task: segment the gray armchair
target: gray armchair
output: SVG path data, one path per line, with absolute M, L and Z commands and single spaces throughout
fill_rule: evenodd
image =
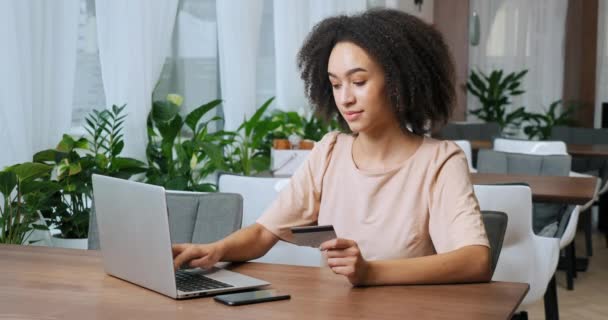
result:
M 172 243 L 209 243 L 223 238 L 241 227 L 243 208 L 243 200 L 240 195 L 228 193 L 208 193 L 168 191 L 166 192 L 169 219 L 170 233 Z M 94 207 L 91 211 L 88 245 L 89 249 L 99 249 L 99 238 Z

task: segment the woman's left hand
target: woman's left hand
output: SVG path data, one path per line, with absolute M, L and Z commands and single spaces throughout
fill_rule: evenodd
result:
M 325 242 L 321 244 L 320 248 L 323 252 L 329 266 L 334 273 L 346 276 L 351 283 L 356 286 L 365 284 L 366 277 L 369 264 L 362 256 L 359 248 L 356 242 L 352 240 L 337 238 Z

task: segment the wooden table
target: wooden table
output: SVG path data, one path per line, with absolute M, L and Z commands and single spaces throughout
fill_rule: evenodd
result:
M 289 300 L 235 307 L 230 307 L 217 303 L 211 298 L 202 298 L 178 301 L 107 275 L 103 271 L 99 252 L 80 250 L 25 246 L 0 245 L 0 319 L 207 319 L 419 319 L 509 319 L 529 289 L 528 284 L 500 282 L 477 284 L 415 286 L 395 286 L 360 288 L 352 288 L 343 277 L 334 275 L 329 269 L 253 263 L 242 264 L 233 268 L 238 271 L 271 282 L 273 287 L 290 294 L 293 298 Z
M 608 157 L 608 144 L 567 144 L 567 151 L 569 155 L 575 156 L 598 157 Z M 492 141 L 482 140 L 473 140 L 470 141 L 472 150 L 488 149 L 492 149 Z
M 598 157 L 608 157 L 608 144 L 567 144 L 567 149 L 569 154 L 573 156 Z
M 537 176 L 483 173 L 471 173 L 472 184 L 484 184 L 527 183 L 531 188 L 534 201 L 545 202 L 554 202 L 570 204 L 584 204 L 593 198 L 597 181 L 597 177 L 576 177 L 554 176 Z

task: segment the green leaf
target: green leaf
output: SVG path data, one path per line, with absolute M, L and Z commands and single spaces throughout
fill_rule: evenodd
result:
M 58 151 L 54 149 L 47 149 L 34 154 L 33 159 L 34 162 L 44 163 L 47 162 L 57 163 L 59 162 L 68 156 L 68 153 Z
M 264 156 L 256 156 L 251 159 L 251 166 L 254 170 L 255 172 L 259 172 L 266 171 L 270 169 L 270 157 Z
M 119 155 L 123 149 L 124 147 L 124 142 L 122 141 L 118 141 L 114 146 L 112 146 L 111 154 L 115 157 Z
M 68 175 L 71 176 L 75 175 L 81 172 L 82 170 L 81 164 L 78 162 L 74 163 L 71 163 L 69 166 L 69 170 Z
M 193 185 L 193 191 L 202 192 L 217 192 L 217 187 L 215 184 L 207 183 L 202 183 L 204 184 L 199 184 Z
M 75 141 L 74 146 L 74 148 L 83 149 L 88 149 L 88 142 L 86 138 L 80 138 L 79 140 Z
M 223 151 L 221 147 L 216 145 L 212 143 L 202 142 L 201 144 L 200 142 L 200 147 L 203 151 L 216 166 L 221 167 L 223 164 Z
M 245 135 L 249 137 L 253 129 L 257 126 L 260 119 L 264 113 L 268 108 L 273 101 L 275 97 L 272 97 L 266 101 L 254 114 L 249 120 L 245 122 Z
M 181 177 L 176 177 L 168 181 L 166 185 L 165 186 L 166 189 L 171 190 L 187 190 L 188 182 L 187 177 L 183 177 L 179 176 Z
M 18 181 L 17 175 L 14 172 L 10 171 L 0 171 L 0 193 L 2 193 L 3 194 L 5 198 L 9 197 L 11 193 L 17 185 Z
M 151 113 L 152 115 L 152 119 L 156 122 L 167 122 L 171 120 L 178 114 L 179 108 L 174 105 L 174 104 L 167 101 L 154 101 Z
M 175 115 L 175 116 L 170 122 L 160 123 L 158 125 L 159 133 L 160 131 L 164 143 L 169 143 L 173 144 L 173 142 L 179 133 L 181 129 L 183 124 L 182 119 L 179 115 Z
M 48 174 L 49 174 L 52 169 L 52 166 L 40 163 L 35 163 L 28 162 L 9 167 L 11 171 L 15 173 L 20 181 L 24 181 L 36 179 Z
M 185 120 L 185 122 L 192 131 L 196 131 L 196 125 L 205 114 L 211 110 L 215 108 L 223 101 L 218 99 L 212 101 L 197 108 L 188 114 Z
M 75 141 L 72 137 L 66 134 L 64 134 L 62 139 L 57 146 L 56 149 L 61 152 L 65 152 L 68 153 L 73 150 Z

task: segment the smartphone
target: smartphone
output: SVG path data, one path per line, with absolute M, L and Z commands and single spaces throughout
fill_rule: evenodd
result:
M 220 295 L 215 296 L 214 299 L 219 302 L 232 306 L 274 301 L 281 300 L 290 299 L 290 295 L 288 294 L 281 293 L 276 290 L 272 289 L 265 290 L 260 290 L 237 293 Z

